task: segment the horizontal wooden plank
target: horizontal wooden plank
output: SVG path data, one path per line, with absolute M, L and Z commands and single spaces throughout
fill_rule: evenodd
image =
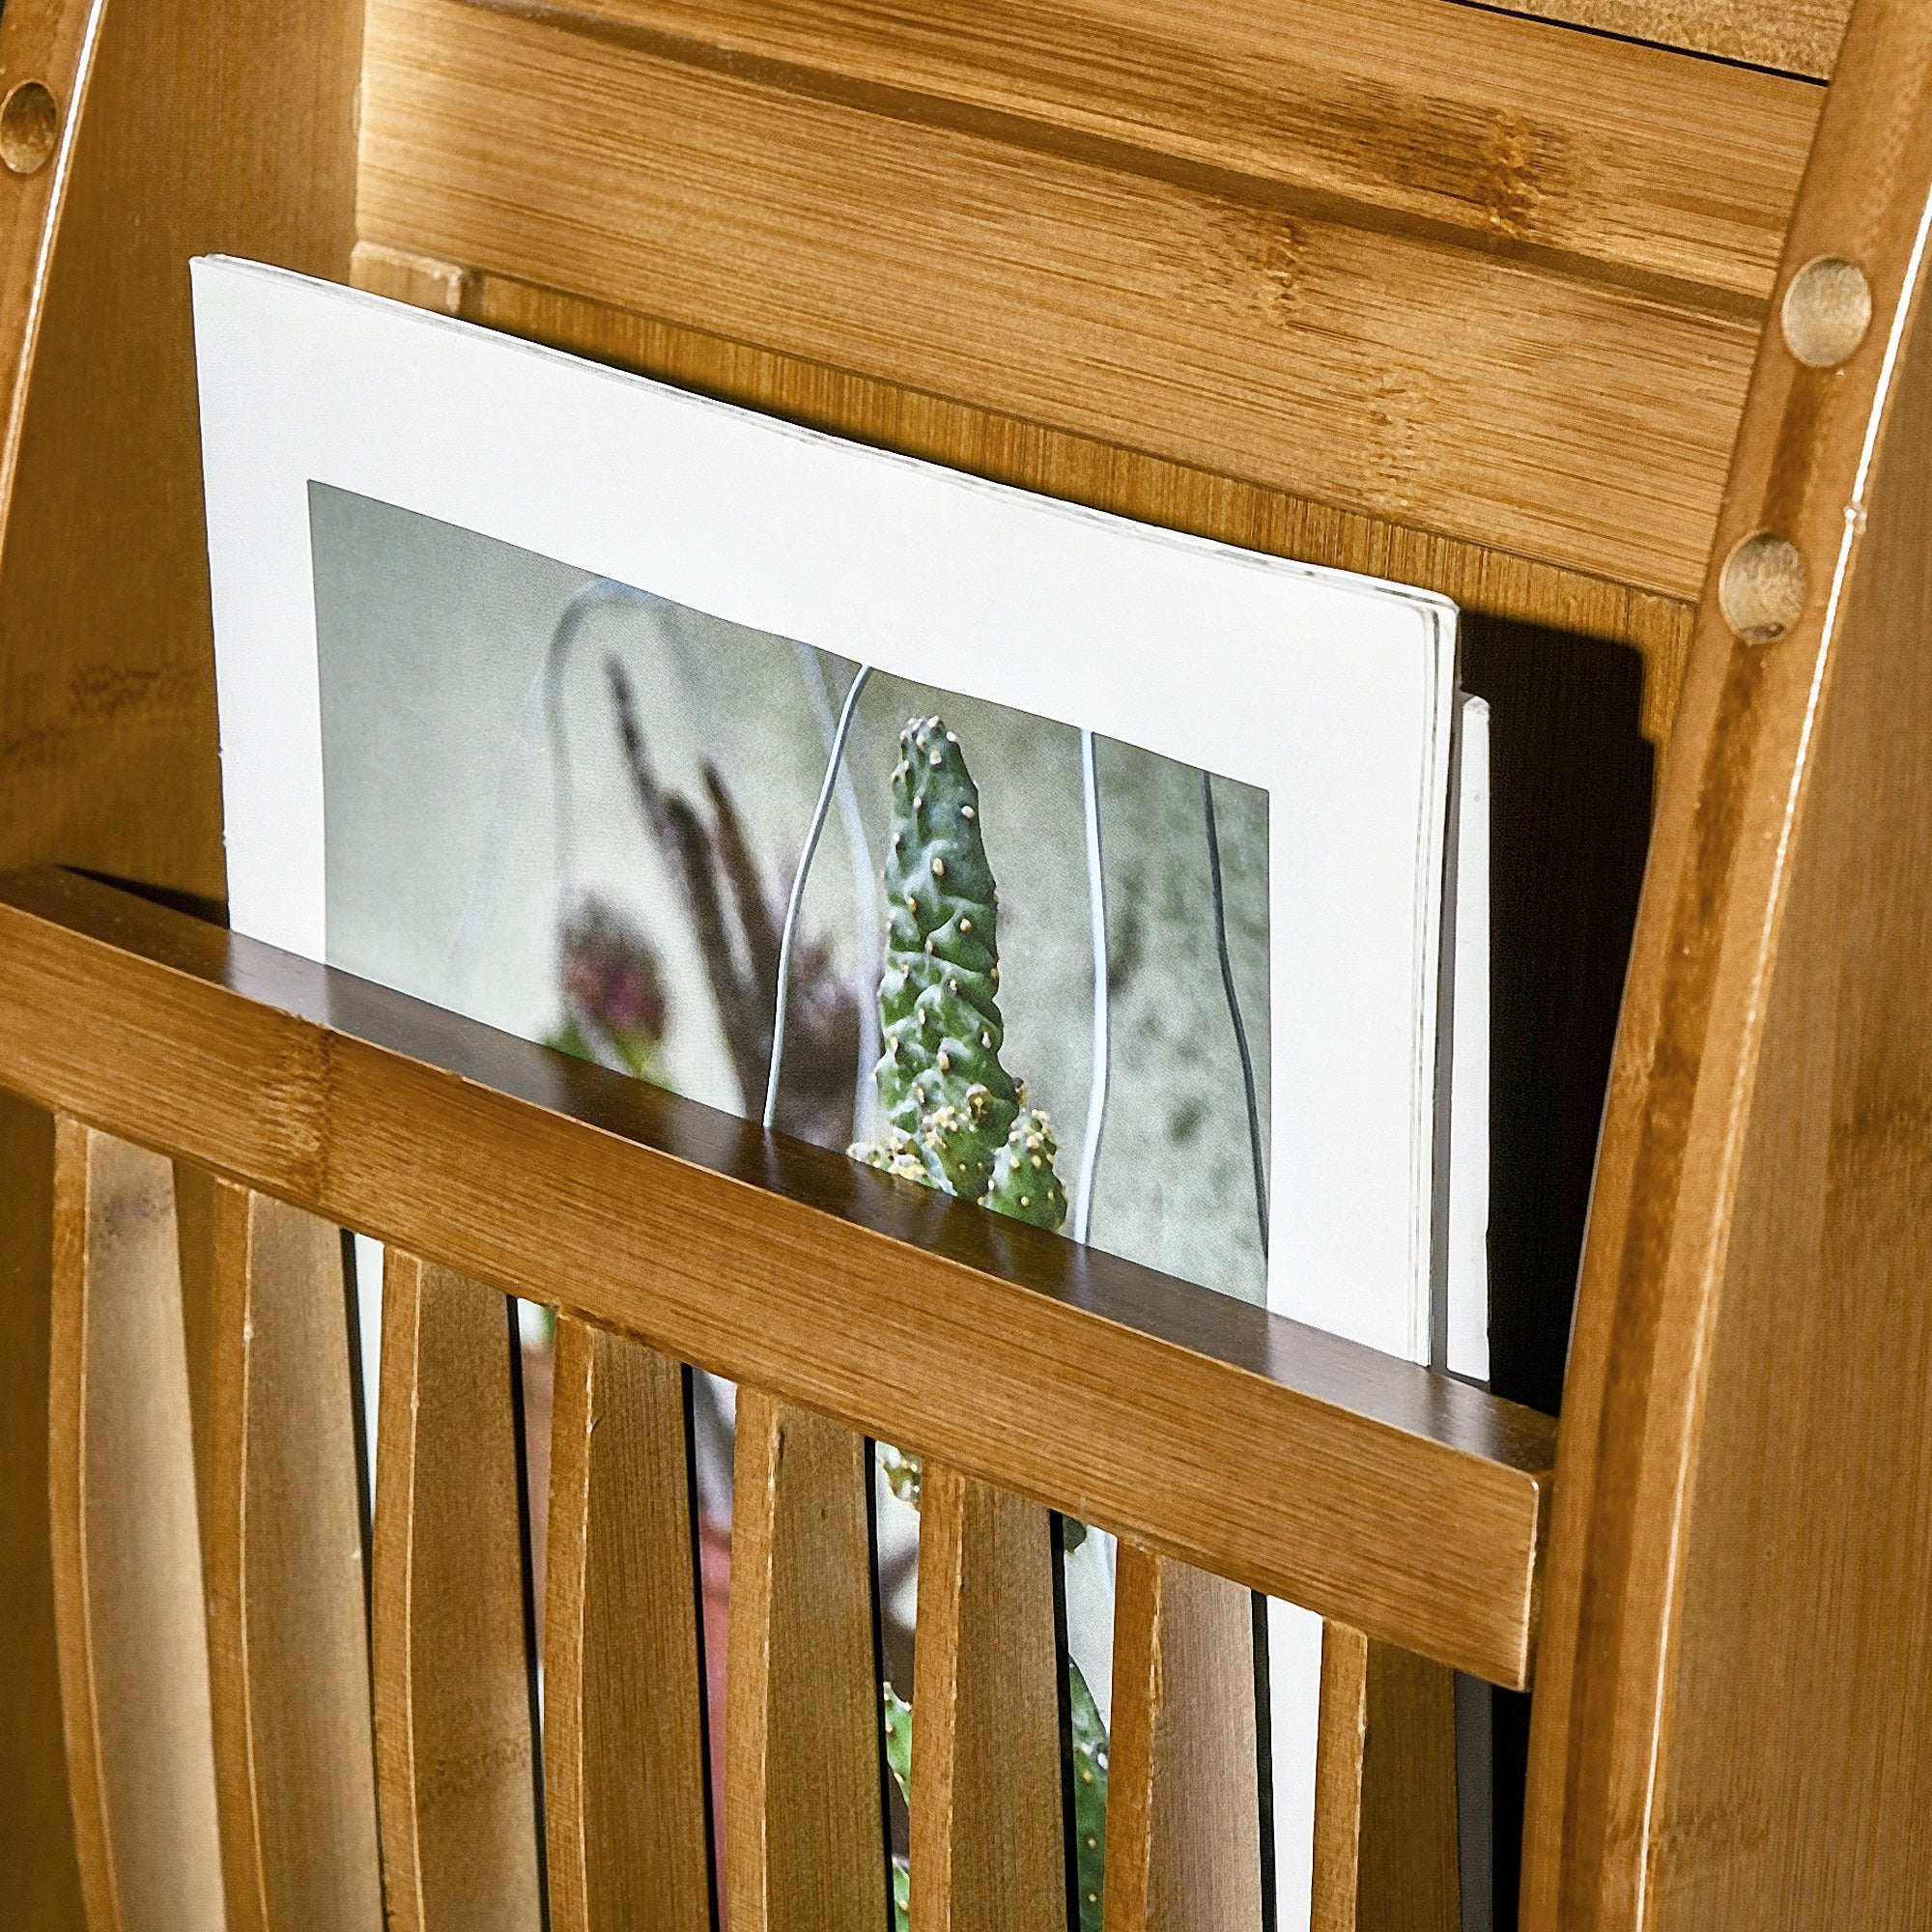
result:
M 1282 53 L 1254 51 L 1271 22 L 1287 47 L 1325 45 L 1330 27 L 1357 65 L 1350 97 L 1337 71 L 1310 69 L 1294 96 L 1309 115 L 1353 99 L 1356 124 L 1321 140 L 1264 116 L 1259 131 L 1195 88 L 1197 126 L 1152 126 L 1131 95 L 1105 128 L 1079 124 L 1077 67 L 1047 88 L 1043 54 L 1009 82 L 1000 105 L 995 43 L 932 71 L 964 34 L 928 32 L 907 79 L 885 91 L 829 69 L 557 8 L 512 12 L 440 0 L 378 0 L 369 10 L 359 219 L 365 237 L 1269 486 L 1682 596 L 1699 587 L 1770 274 L 1816 113 L 1817 89 L 1517 22 L 1501 23 L 1514 43 L 1612 48 L 1618 65 L 1587 120 L 1562 64 L 1493 60 L 1424 93 L 1432 41 L 1391 7 L 1376 38 L 1345 35 L 1336 21 L 1299 39 L 1286 0 L 1246 20 L 1249 92 L 1291 86 Z M 1448 171 L 1428 184 L 1431 128 L 1442 152 L 1496 147 L 1488 173 Z M 1101 12 L 1066 46 L 1106 38 Z M 1378 61 L 1395 78 L 1378 95 L 1365 77 Z M 872 51 L 863 33 L 842 51 L 849 67 Z
M 912 127 L 980 134 L 1007 146 L 1093 162 L 1123 176 L 1185 183 L 1351 227 L 1434 239 L 1586 274 L 1673 280 L 1763 299 L 1818 113 L 1819 90 L 1792 78 L 1724 68 L 1438 0 L 1238 0 L 1210 10 L 1180 0 L 984 0 L 967 21 L 949 0 L 459 0 L 604 43 L 613 60 L 626 52 L 855 108 Z M 371 81 L 390 81 L 376 47 Z
M 496 1285 L 554 1302 L 862 1430 L 1502 1685 L 1527 1682 L 1554 1423 L 1449 1378 L 888 1178 L 831 1151 L 781 1137 L 77 876 L 44 869 L 0 879 L 0 1084 Z
M 1464 645 L 1479 635 L 1471 617 L 1629 645 L 1645 659 L 1641 727 L 1659 749 L 1668 740 L 1694 609 L 1682 601 L 1303 498 L 919 391 L 490 273 L 363 242 L 352 266 L 356 286 L 844 435 L 1020 487 L 1227 543 L 1432 589 L 1454 599 L 1464 612 Z

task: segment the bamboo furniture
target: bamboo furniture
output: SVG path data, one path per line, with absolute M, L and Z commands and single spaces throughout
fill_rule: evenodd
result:
M 1314 1903 L 1321 1931 L 1459 1923 L 1451 1668 L 1534 1697 L 1512 1815 L 1520 1702 L 1498 1701 L 1497 1918 L 1534 1932 L 1932 1923 L 1932 1066 L 1931 474 L 1932 6 L 1896 1 L 1548 0 L 1499 11 L 1433 0 L 1078 0 L 965 10 L 890 0 L 10 0 L 0 23 L 0 1587 L 8 1796 L 0 1808 L 0 1919 L 39 1927 L 708 1926 L 715 1881 L 735 1932 L 880 1923 L 884 1860 L 861 1438 L 884 1435 L 928 1459 L 911 1906 L 920 1931 L 1065 1923 L 1053 1658 L 1038 1642 L 1055 1508 L 1122 1535 L 1107 1927 L 1259 1926 L 1252 1750 L 1225 1719 L 1247 1659 L 1246 1588 L 1286 1595 L 1326 1618 Z M 226 933 L 185 259 L 219 249 L 329 275 L 1007 480 L 1218 537 L 1442 588 L 1465 608 L 1465 680 L 1495 706 L 1493 1395 L 982 1216 Z M 706 1735 L 681 1363 L 741 1381 L 725 1737 Z M 522 1413 L 506 1350 L 504 1290 L 560 1306 L 542 1716 L 534 1710 Z M 364 1556 L 338 1229 L 389 1243 L 375 1533 Z M 724 1754 L 722 1833 L 705 1768 Z

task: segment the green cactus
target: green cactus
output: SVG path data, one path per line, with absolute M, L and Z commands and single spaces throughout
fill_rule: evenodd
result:
M 980 800 L 956 737 L 935 717 L 910 722 L 900 735 L 900 758 L 893 776 L 894 821 L 883 877 L 888 902 L 887 962 L 879 996 L 884 1050 L 875 1075 L 885 1120 L 914 1144 L 934 1179 L 964 1199 L 980 1200 L 991 1179 L 994 1160 L 1022 1106 L 1018 1090 L 999 1059 L 1005 1027 L 998 1005 L 997 894 L 979 821 Z
M 912 1707 L 899 1697 L 890 1680 L 882 1683 L 883 1720 L 887 1765 L 903 1801 L 909 1805 L 912 1742 Z
M 995 1211 L 1055 1232 L 1063 1225 L 1067 1209 L 1066 1195 L 1054 1168 L 1059 1147 L 1047 1116 L 1028 1106 L 1017 1115 L 1007 1140 L 995 1157 L 993 1175 L 982 1204 Z
M 906 724 L 892 781 L 894 815 L 884 877 L 888 907 L 887 960 L 878 994 L 884 1048 L 875 1074 L 886 1131 L 880 1141 L 851 1148 L 855 1158 L 1054 1231 L 1065 1221 L 1065 1196 L 1053 1168 L 1057 1148 L 1047 1117 L 1027 1105 L 1024 1084 L 1013 1080 L 1000 1058 L 1006 1031 L 999 1006 L 998 891 L 984 847 L 979 796 L 957 736 L 936 716 Z
M 910 1705 L 898 1697 L 890 1680 L 882 1683 L 883 1721 L 887 1766 L 901 1796 L 909 1810 L 912 1739 L 912 1713 Z M 892 1885 L 895 1932 L 909 1932 L 909 1866 L 905 1858 L 895 1855 L 893 1860 Z
M 894 822 L 884 878 L 889 906 L 886 967 L 879 993 L 884 1050 L 875 1074 L 885 1126 L 879 1141 L 852 1146 L 851 1155 L 884 1171 L 974 1201 L 997 1212 L 1057 1233 L 1068 1210 L 1052 1125 L 1001 1063 L 1004 1025 L 999 1007 L 998 893 L 983 844 L 978 795 L 956 735 L 934 716 L 907 723 L 893 779 Z M 1071 1658 L 1067 1658 L 1080 1932 L 1099 1932 L 1107 1778 L 1107 1733 L 1085 1681 Z M 901 1794 L 910 1803 L 912 1711 L 888 1683 L 882 1686 L 887 1763 Z M 919 1457 L 880 1444 L 880 1466 L 895 1495 L 918 1507 L 921 1473 Z M 893 1892 L 895 1932 L 909 1932 L 907 1862 L 894 1858 Z M 1078 1548 L 1085 1526 L 1064 1519 L 1063 1548 Z
M 1100 1932 L 1104 1867 L 1108 1766 L 1108 1732 L 1078 1665 L 1069 1655 L 1067 1662 L 1070 1725 L 1073 1759 L 1075 1855 L 1080 1932 Z
M 880 1467 L 890 1489 L 896 1498 L 917 1510 L 921 1500 L 922 1463 L 919 1457 L 882 1443 L 877 1446 Z

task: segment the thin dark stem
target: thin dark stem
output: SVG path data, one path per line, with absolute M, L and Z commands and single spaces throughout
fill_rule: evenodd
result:
M 1265 1166 L 1252 1058 L 1232 966 L 1227 934 L 1223 880 L 1210 774 L 1204 770 L 1199 774 L 1208 858 L 1214 929 L 1221 979 L 1238 1052 L 1242 1073 L 1260 1241 L 1264 1259 L 1267 1259 L 1269 1244 L 1269 1217 Z

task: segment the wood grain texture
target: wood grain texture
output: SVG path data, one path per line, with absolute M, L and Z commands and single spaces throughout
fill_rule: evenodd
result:
M 1363 1807 L 1363 1764 L 1367 1731 L 1369 1638 L 1332 1620 L 1323 1626 L 1318 1728 L 1312 1859 L 1310 1932 L 1356 1932 L 1360 1884 Z
M 1551 651 L 1571 638 L 1634 648 L 1643 659 L 1642 729 L 1660 747 L 1668 737 L 1689 645 L 1691 608 L 1677 600 L 1292 496 L 1065 432 L 517 281 L 364 242 L 356 248 L 353 273 L 357 286 L 841 434 L 1032 490 L 1223 542 L 1439 590 L 1475 616 L 1547 631 Z
M 360 0 L 14 0 L 0 13 L 0 99 L 25 78 L 44 80 L 61 109 L 57 153 L 29 177 L 0 169 L 0 850 L 10 863 L 56 858 L 213 896 L 223 880 L 186 261 L 193 252 L 222 248 L 339 276 L 353 238 L 355 126 Z M 68 1797 L 46 1719 L 58 1700 L 47 1647 L 50 1549 L 43 1450 L 0 1457 L 0 1623 L 11 1634 L 0 1731 L 8 1740 L 8 1798 L 0 1816 L 0 1893 L 35 1927 L 70 1927 L 81 1914 Z M 23 1285 L 46 1264 L 14 1247 L 45 1220 L 45 1203 L 10 1202 L 0 1220 L 0 1273 Z M 4 1353 L 0 1411 L 44 1415 L 44 1352 Z
M 1311 1932 L 1458 1932 L 1462 1922 L 1453 1673 L 1440 1666 L 1332 1622 L 1324 1626 L 1317 1770 Z
M 356 0 L 143 0 L 121 8 L 19 0 L 0 26 L 0 67 L 14 43 L 72 35 L 99 16 L 91 80 L 70 156 L 23 182 L 0 169 L 0 248 L 16 249 L 32 239 L 10 215 L 64 174 L 67 203 L 48 260 L 31 384 L 8 391 L 10 348 L 0 348 L 0 408 L 11 411 L 19 448 L 12 494 L 0 499 L 0 847 L 14 861 L 53 858 L 217 899 L 224 890 L 208 592 L 186 262 L 195 253 L 228 251 L 340 278 L 353 242 L 355 113 L 362 13 Z M 14 296 L 0 297 L 0 342 L 8 342 Z
M 206 1559 L 211 1683 L 230 1932 L 382 1932 L 384 1921 L 372 1726 L 367 1589 L 341 1241 L 337 1229 L 257 1193 L 213 1182 L 213 1343 Z
M 555 1342 L 545 1639 L 545 1770 L 551 1919 L 554 1932 L 616 1932 L 646 1924 L 663 1932 L 711 1932 L 712 1913 L 707 1751 L 705 1697 L 685 1369 L 642 1346 L 561 1315 Z
M 1065 1932 L 1067 1918 L 1066 1832 L 1064 1798 L 1052 1518 L 1045 1508 L 927 1461 L 922 1474 L 909 1847 L 910 1918 L 927 1932 Z
M 1918 1924 L 1932 1912 L 1932 1666 L 1922 1607 L 1931 1592 L 1932 1347 L 1923 1293 L 1931 1221 L 1920 1125 L 1932 1101 L 1932 1021 L 1922 965 L 1928 920 L 1926 452 L 1932 445 L 1932 348 L 1924 324 L 1921 243 L 1932 185 L 1932 21 L 1922 9 L 1877 0 L 1854 14 L 1786 253 L 1785 275 L 1825 252 L 1862 264 L 1874 293 L 1872 328 L 1839 369 L 1807 368 L 1768 335 L 1754 378 L 1715 558 L 1758 528 L 1793 543 L 1809 576 L 1801 613 L 1781 638 L 1748 644 L 1725 626 L 1715 574 L 1701 614 L 1637 931 L 1587 1245 L 1566 1404 L 1544 1647 L 1537 1678 L 1524 1876 L 1524 1932 L 1796 1923 Z
M 1260 1932 L 1263 1913 L 1252 1597 L 1239 1586 L 1122 1542 L 1118 1548 L 1104 1910 L 1105 1932 Z
M 1850 0 L 1499 0 L 1505 11 L 1818 79 L 1831 78 L 1851 10 Z
M 38 83 L 51 93 L 59 122 L 51 153 L 28 173 L 0 165 L 0 535 L 4 532 L 19 452 L 21 432 L 45 307 L 47 278 L 63 214 L 106 0 L 41 0 L 41 4 L 14 6 L 0 20 L 0 104 L 23 85 Z
M 223 1932 L 224 1913 L 196 1502 L 169 1161 L 63 1119 L 56 1128 L 50 1447 L 55 1596 L 70 1780 L 83 1890 L 91 1932 Z
M 0 1675 L 0 1736 L 8 1740 L 9 1801 L 0 1807 L 0 1891 L 25 1923 L 53 1932 L 80 1932 L 85 1923 L 62 1718 L 49 1516 L 49 1378 L 52 1300 L 54 1122 L 46 1112 L 0 1092 L 0 1630 L 6 1631 L 10 1663 Z
M 943 0 L 463 0 L 698 72 L 722 72 L 922 129 L 980 132 L 1008 146 L 1088 160 L 1125 179 L 1184 181 L 1367 231 L 1388 230 L 1605 277 L 1654 276 L 1763 298 L 1818 104 L 1817 91 L 1766 75 L 1739 74 L 1435 1 L 1419 10 L 1402 0 L 1243 0 L 1207 13 L 1180 0 L 987 0 L 968 32 Z M 1738 124 L 1737 169 L 1715 168 L 1703 129 L 1716 117 Z M 1639 121 L 1625 111 L 1641 93 L 1650 111 Z
M 542 1920 L 535 1768 L 507 1312 L 502 1295 L 391 1245 L 385 1251 L 374 1554 L 374 1673 L 381 1831 L 388 1922 L 400 1932 L 535 1932 Z
M 725 1845 L 727 1918 L 731 1932 L 879 1932 L 889 1912 L 880 1699 L 868 1500 L 869 1446 L 847 1429 L 743 1386 L 737 1400 L 727 1669 Z
M 1076 48 L 1123 29 L 1100 8 L 1051 53 L 1064 77 L 1013 106 L 1046 54 L 1002 47 L 957 72 L 930 52 L 910 99 L 844 83 L 837 71 L 866 55 L 822 25 L 791 35 L 817 65 L 769 66 L 716 43 L 741 32 L 735 9 L 710 14 L 702 43 L 555 8 L 485 9 L 453 0 L 377 0 L 369 14 L 359 223 L 367 238 L 492 273 L 505 274 L 1302 496 L 1683 595 L 1700 581 L 1774 250 L 1816 114 L 1816 91 L 1798 83 L 1441 9 L 1445 32 L 1501 36 L 1460 86 L 1520 106 L 1468 123 L 1527 203 L 1557 169 L 1617 172 L 1607 149 L 1655 128 L 1658 151 L 1631 164 L 1653 185 L 1621 234 L 1574 238 L 1596 256 L 1509 240 L 1510 214 L 1463 226 L 1377 205 L 1418 126 L 1456 126 L 1439 94 L 1453 60 L 1430 68 L 1437 92 L 1364 103 L 1346 139 L 1276 142 L 1271 154 L 1356 155 L 1365 178 L 1320 193 L 1257 173 L 1262 133 L 1234 106 L 1196 100 L 1215 130 L 1152 128 L 1130 97 L 1101 110 L 1138 126 L 1145 148 L 1070 124 Z M 1249 18 L 1241 56 L 1262 87 L 1293 49 L 1352 40 L 1283 6 Z M 1396 8 L 1352 55 L 1361 71 L 1415 74 L 1435 49 Z M 1690 209 L 1735 211 L 1696 243 L 1680 232 Z M 519 112 L 502 116 L 497 90 L 516 74 Z M 1298 82 L 1304 97 L 1339 82 L 1319 72 Z M 1721 152 L 1704 137 L 1714 119 L 1729 130 Z M 1564 61 L 1529 56 L 1553 39 Z
M 216 1268 L 214 1252 L 216 1193 L 222 1183 L 190 1163 L 174 1163 L 175 1213 L 198 1511 L 205 1558 L 208 1550 L 210 1513 L 209 1488 L 214 1350 L 214 1310 Z
M 1206 1569 L 1368 1628 L 1496 1683 L 1521 1685 L 1530 1654 L 1553 1423 L 1487 1393 L 1226 1297 L 882 1177 L 836 1152 L 787 1139 L 96 883 L 50 871 L 0 879 L 0 1084 L 147 1139 L 299 1208 L 646 1339 L 667 1353 L 759 1386 Z M 1224 1470 L 1251 1459 L 1282 1475 L 1266 1494 L 1226 1483 Z M 1066 1436 L 1067 1404 L 1078 1404 L 1084 1429 Z

